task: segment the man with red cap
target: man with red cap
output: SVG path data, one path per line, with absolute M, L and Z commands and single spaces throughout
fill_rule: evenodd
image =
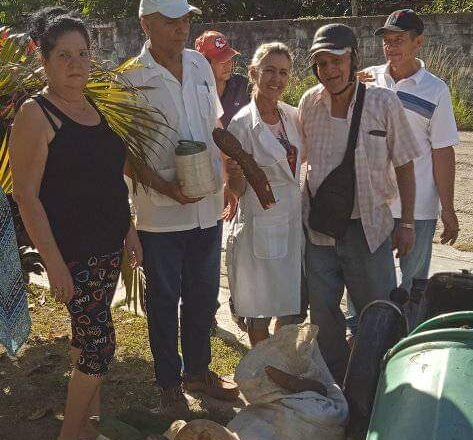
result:
M 216 82 L 217 90 L 225 114 L 220 119 L 224 128 L 226 128 L 234 115 L 244 106 L 248 104 L 250 100 L 248 90 L 248 82 L 247 78 L 239 74 L 233 73 L 234 62 L 233 58 L 240 53 L 231 47 L 228 43 L 225 36 L 219 32 L 211 30 L 205 32 L 198 37 L 195 42 L 195 49 L 204 55 L 209 62 L 212 68 Z
M 219 96 L 224 113 L 220 120 L 224 129 L 226 129 L 232 118 L 239 110 L 250 102 L 248 86 L 248 79 L 244 76 L 233 72 L 234 64 L 233 58 L 240 53 L 231 47 L 223 34 L 217 31 L 209 30 L 201 34 L 195 41 L 195 48 L 209 61 L 215 78 L 218 96 Z M 229 221 L 232 219 L 236 212 L 238 200 L 226 191 L 225 207 L 223 219 Z M 229 302 L 232 318 L 241 329 L 246 331 L 245 320 L 235 315 L 232 301 L 230 297 Z M 214 332 L 217 326 L 216 320 L 215 320 L 211 331 Z M 218 302 L 216 309 L 221 305 Z

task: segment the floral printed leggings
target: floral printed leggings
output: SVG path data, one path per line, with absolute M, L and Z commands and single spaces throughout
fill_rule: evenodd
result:
M 88 375 L 101 376 L 107 373 L 109 365 L 113 358 L 115 347 L 115 333 L 110 308 L 119 277 L 122 254 L 122 250 L 107 255 L 99 256 L 92 256 L 82 262 L 71 262 L 67 265 L 72 275 L 75 292 L 67 307 L 71 317 L 72 335 L 71 345 L 81 351 L 76 367 L 80 371 Z

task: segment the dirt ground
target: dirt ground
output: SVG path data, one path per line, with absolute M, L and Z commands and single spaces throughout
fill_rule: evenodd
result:
M 15 360 L 10 359 L 0 347 L 0 440 L 55 440 L 59 432 L 70 373 L 68 358 L 70 325 L 68 314 L 63 305 L 55 303 L 44 289 L 33 288 L 29 296 L 30 312 L 33 325 L 29 340 Z M 171 422 L 150 411 L 157 405 L 157 389 L 155 384 L 153 363 L 148 340 L 146 319 L 115 308 L 113 312 L 117 341 L 117 348 L 114 361 L 102 388 L 104 397 L 102 411 L 105 416 L 103 433 L 114 440 L 142 440 L 149 434 L 163 433 Z M 228 343 L 217 337 L 212 337 L 212 348 L 215 358 L 210 367 L 219 374 L 226 376 L 232 374 L 239 360 L 248 351 L 245 347 Z M 204 400 L 196 394 L 191 402 L 192 418 L 207 418 L 226 424 L 234 415 L 233 406 L 208 398 Z M 238 400 L 236 405 L 244 405 Z
M 0 440 L 54 440 L 58 435 L 70 371 L 67 354 L 69 347 L 69 319 L 64 307 L 56 303 L 47 296 L 44 301 L 36 291 L 29 296 L 30 312 L 33 323 L 31 336 L 16 361 L 12 361 L 5 353 L 0 354 Z M 129 408 L 151 408 L 156 402 L 156 391 L 153 382 L 153 369 L 146 348 L 144 353 L 123 353 L 117 349 L 117 358 L 104 385 L 104 391 L 107 395 L 105 411 L 118 415 L 125 414 Z M 117 326 L 131 333 L 137 332 L 145 333 L 146 329 L 130 315 L 113 314 L 124 324 Z M 124 336 L 122 332 L 116 338 L 123 340 Z M 124 322 L 129 319 L 129 323 Z
M 455 148 L 456 154 L 456 175 L 455 198 L 455 204 L 460 224 L 460 232 L 458 240 L 454 247 L 463 251 L 473 251 L 473 132 L 464 132 L 460 134 L 461 144 Z

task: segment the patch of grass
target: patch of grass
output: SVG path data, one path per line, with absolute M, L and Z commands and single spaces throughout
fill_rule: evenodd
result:
M 473 252 L 473 242 L 469 242 L 471 243 L 455 243 L 454 247 L 458 250 L 460 251 L 467 252 Z
M 233 374 L 241 358 L 248 352 L 248 348 L 242 345 L 236 345 L 232 344 L 227 341 L 217 337 L 212 337 L 211 339 L 213 358 L 210 368 L 219 374 L 224 376 L 228 376 Z
M 32 321 L 32 331 L 27 344 L 16 360 L 10 360 L 0 348 L 0 393 L 4 390 L 8 390 L 7 395 L 0 394 L 0 420 L 9 420 L 8 426 L 2 427 L 1 440 L 33 439 L 38 440 L 49 440 L 58 436 L 60 421 L 53 416 L 62 413 L 66 395 L 70 369 L 68 360 L 70 325 L 69 315 L 64 305 L 56 303 L 45 289 L 30 284 L 29 304 Z M 157 392 L 154 382 L 154 367 L 148 339 L 147 319 L 119 309 L 112 310 L 116 332 L 117 344 L 115 359 L 103 384 L 103 412 L 105 416 L 115 418 L 133 425 L 144 435 L 154 430 L 165 428 L 170 422 L 148 411 L 157 405 Z M 211 339 L 213 356 L 212 368 L 220 375 L 232 375 L 238 363 L 247 349 L 214 337 Z M 32 422 L 28 417 L 39 409 L 47 409 L 46 416 Z M 206 414 L 206 418 L 214 418 L 214 414 Z M 146 424 L 139 421 L 146 420 Z M 215 415 L 217 421 L 219 416 Z
M 473 104 L 462 98 L 461 94 L 459 90 L 455 88 L 451 89 L 452 104 L 458 129 L 462 131 L 473 131 Z
M 34 342 L 39 339 L 46 340 L 53 338 L 68 338 L 70 325 L 69 315 L 64 305 L 53 302 L 47 290 L 31 284 L 30 303 L 35 306 L 30 310 L 33 324 L 30 340 Z M 134 359 L 152 363 L 152 355 L 149 347 L 148 330 L 146 318 L 120 309 L 114 308 L 112 312 L 115 326 L 117 346 L 115 356 L 118 361 L 128 359 L 131 363 Z M 233 374 L 236 367 L 241 358 L 248 351 L 246 347 L 233 344 L 217 337 L 212 337 L 211 341 L 213 357 L 211 368 L 218 374 L 227 376 Z M 41 300 L 46 300 L 43 306 L 38 305 Z
M 428 3 L 431 3 L 422 7 L 422 12 L 425 13 L 433 14 L 446 13 L 454 13 L 469 12 L 473 12 L 473 0 L 434 0 Z
M 426 47 L 422 52 L 422 57 L 426 64 L 426 68 L 431 72 L 446 82 L 449 87 L 452 100 L 452 104 L 457 124 L 459 130 L 473 130 L 473 84 L 472 77 L 473 67 L 461 50 L 456 51 L 452 51 L 443 46 L 438 47 Z
M 293 76 L 289 81 L 288 85 L 282 96 L 282 100 L 287 103 L 293 106 L 297 107 L 302 96 L 306 91 L 317 84 L 318 82 L 314 75 L 308 75 L 308 76 L 301 78 L 297 76 Z

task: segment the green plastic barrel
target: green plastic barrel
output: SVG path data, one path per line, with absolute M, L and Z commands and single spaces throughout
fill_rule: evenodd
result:
M 473 440 L 473 330 L 466 327 L 473 327 L 473 312 L 458 312 L 433 318 L 414 331 L 390 350 L 384 360 L 382 373 L 379 381 L 367 436 L 367 440 Z
M 417 334 L 425 331 L 446 328 L 472 327 L 472 320 L 473 312 L 469 311 L 461 311 L 459 312 L 454 312 L 440 315 L 430 319 L 422 323 L 415 329 L 411 333 L 411 335 Z

